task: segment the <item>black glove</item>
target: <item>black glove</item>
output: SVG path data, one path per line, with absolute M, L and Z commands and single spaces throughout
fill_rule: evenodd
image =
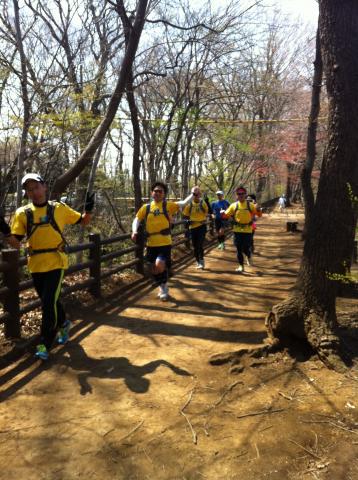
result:
M 85 212 L 87 213 L 91 213 L 94 207 L 95 199 L 95 193 L 93 193 L 87 192 L 85 202 Z
M 0 232 L 7 236 L 11 234 L 11 229 L 7 222 L 5 221 L 4 216 L 0 216 Z

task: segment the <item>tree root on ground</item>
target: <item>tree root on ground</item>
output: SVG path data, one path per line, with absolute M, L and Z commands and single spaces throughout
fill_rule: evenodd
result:
M 208 362 L 213 365 L 231 364 L 230 373 L 240 373 L 247 367 L 259 366 L 251 359 L 265 358 L 270 354 L 286 351 L 291 357 L 303 362 L 316 354 L 321 361 L 329 368 L 341 372 L 347 371 L 348 367 L 352 366 L 352 356 L 343 347 L 343 342 L 338 331 L 335 315 L 329 318 L 327 313 L 318 308 L 304 309 L 305 303 L 301 297 L 293 297 L 273 307 L 266 317 L 265 324 L 268 336 L 264 345 L 257 347 L 239 349 L 241 350 L 212 355 Z

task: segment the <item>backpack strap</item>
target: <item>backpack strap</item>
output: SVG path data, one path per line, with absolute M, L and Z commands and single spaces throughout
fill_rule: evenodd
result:
M 25 207 L 24 210 L 26 217 L 26 234 L 27 240 L 29 239 L 36 229 L 37 227 L 35 226 L 34 228 L 34 222 L 33 211 L 31 207 L 29 206 L 27 207 Z
M 169 225 L 170 228 L 171 221 L 168 213 L 167 206 L 167 202 L 165 198 L 162 203 L 163 213 L 168 221 Z
M 47 208 L 47 216 L 48 222 L 56 232 L 60 234 L 61 237 L 64 245 L 67 245 L 68 243 L 66 240 L 55 219 L 55 215 L 54 215 L 57 202 L 55 201 L 48 201 Z
M 147 204 L 146 203 L 146 208 L 145 221 L 146 221 L 148 216 L 150 212 L 151 202 Z

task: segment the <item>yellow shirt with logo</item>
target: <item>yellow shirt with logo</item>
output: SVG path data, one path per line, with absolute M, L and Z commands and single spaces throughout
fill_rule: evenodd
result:
M 191 221 L 189 229 L 193 229 L 202 225 L 206 220 L 208 213 L 208 208 L 207 204 L 203 201 L 197 202 L 193 201 L 187 204 L 183 210 L 183 216 L 189 217 L 190 222 Z
M 234 232 L 247 233 L 252 233 L 252 216 L 255 215 L 261 216 L 261 212 L 258 212 L 254 204 L 246 201 L 240 202 L 235 202 L 229 206 L 225 213 L 229 217 L 233 217 L 235 222 L 232 229 Z
M 63 244 L 63 240 L 61 236 L 47 221 L 47 205 L 39 207 L 32 204 L 17 209 L 11 227 L 11 234 L 16 235 L 27 236 L 27 219 L 25 211 L 26 208 L 31 208 L 33 215 L 33 224 L 39 224 L 33 232 L 27 242 L 27 247 L 31 250 L 55 248 Z M 45 272 L 57 269 L 68 269 L 68 257 L 66 253 L 59 251 L 52 252 L 40 253 L 28 256 L 28 267 L 31 273 Z M 54 210 L 54 218 L 61 232 L 62 232 L 66 224 L 74 224 L 78 222 L 81 217 L 80 213 L 72 209 L 64 203 L 56 202 Z
M 158 202 L 152 201 L 150 204 L 150 210 L 146 219 L 147 204 L 145 204 L 139 209 L 136 215 L 139 221 L 146 221 L 146 231 L 148 235 L 147 240 L 147 246 L 152 247 L 171 245 L 172 242 L 171 233 L 165 234 L 158 233 L 163 230 L 170 229 L 170 224 L 163 211 L 163 202 Z M 166 208 L 169 218 L 179 211 L 179 206 L 176 202 L 166 201 Z

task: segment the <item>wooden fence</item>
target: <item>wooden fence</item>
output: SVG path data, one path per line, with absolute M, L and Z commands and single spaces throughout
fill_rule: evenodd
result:
M 79 290 L 88 289 L 94 297 L 100 297 L 102 280 L 125 269 L 134 269 L 139 273 L 144 273 L 144 245 L 145 241 L 144 234 L 140 230 L 136 244 L 128 247 L 116 249 L 104 254 L 105 246 L 112 246 L 127 241 L 131 238 L 131 234 L 127 233 L 103 239 L 98 233 L 89 234 L 89 243 L 73 245 L 68 248 L 68 253 L 73 253 L 89 250 L 88 260 L 83 262 L 72 265 L 65 271 L 65 276 L 84 270 L 89 270 L 89 278 L 82 281 L 62 288 L 62 296 Z M 5 336 L 9 338 L 19 338 L 21 334 L 21 316 L 41 306 L 40 298 L 21 305 L 20 298 L 20 293 L 33 288 L 33 279 L 21 281 L 21 271 L 27 262 L 26 257 L 20 257 L 19 250 L 5 249 L 1 251 L 0 270 L 2 277 L 2 286 L 0 290 L 0 300 L 3 305 L 4 312 L 0 315 L 0 324 L 4 324 Z M 172 235 L 173 241 L 172 248 L 185 244 L 190 250 L 190 240 L 186 232 L 189 226 L 185 220 L 174 222 Z M 134 258 L 128 261 L 104 269 L 102 264 L 122 257 L 132 253 Z M 210 232 L 213 236 L 214 230 L 213 221 L 208 218 L 207 223 Z

